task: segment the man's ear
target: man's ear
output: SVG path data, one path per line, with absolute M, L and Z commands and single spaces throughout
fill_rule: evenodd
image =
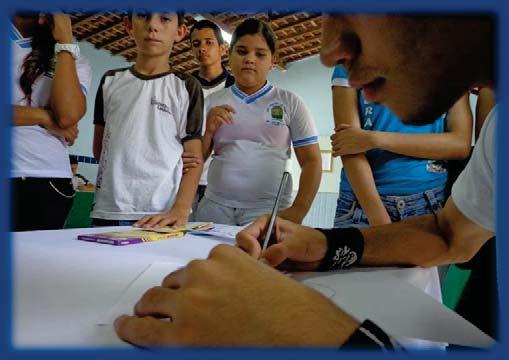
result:
M 188 33 L 188 29 L 187 25 L 183 24 L 178 27 L 176 36 L 175 41 L 175 42 L 179 42 L 185 38 Z
M 222 57 L 226 54 L 227 54 L 228 49 L 227 48 L 227 44 L 228 43 L 224 42 L 223 43 L 219 45 L 219 52 L 221 57 Z
M 124 16 L 123 21 L 124 26 L 128 35 L 132 37 L 133 36 L 132 31 L 132 23 L 128 16 Z

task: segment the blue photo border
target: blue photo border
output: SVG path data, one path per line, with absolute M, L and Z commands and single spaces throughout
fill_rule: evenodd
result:
M 509 64 L 509 2 L 502 0 L 351 0 L 279 0 L 257 0 L 249 3 L 230 0 L 220 0 L 206 3 L 202 0 L 187 0 L 183 2 L 155 0 L 133 1 L 105 0 L 48 0 L 44 1 L 28 0 L 4 0 L 1 4 L 0 38 L 8 40 L 8 17 L 18 10 L 54 10 L 94 11 L 124 9 L 131 7 L 158 8 L 184 8 L 187 12 L 203 11 L 214 12 L 228 10 L 243 12 L 265 11 L 270 8 L 281 11 L 293 11 L 305 9 L 312 11 L 337 11 L 353 13 L 418 12 L 437 13 L 491 13 L 496 15 L 498 20 L 498 57 L 497 70 L 498 76 L 497 97 L 499 101 L 498 141 L 497 146 L 498 163 L 497 170 L 497 252 L 500 308 L 499 319 L 500 323 L 499 342 L 493 349 L 486 351 L 466 351 L 447 353 L 449 357 L 482 357 L 488 359 L 497 359 L 509 355 L 509 345 L 507 333 L 507 312 L 504 305 L 509 303 L 507 283 L 509 266 L 503 259 L 508 258 L 507 244 L 509 228 L 509 185 L 509 171 L 506 166 L 505 155 L 509 154 L 509 141 L 504 141 L 503 134 L 509 134 L 509 122 L 505 119 L 509 114 L 509 69 L 502 64 Z M 365 352 L 347 353 L 321 349 L 251 349 L 247 350 L 233 349 L 173 349 L 160 351 L 120 350 L 79 350 L 20 350 L 13 348 L 12 316 L 13 312 L 12 295 L 12 248 L 8 232 L 10 217 L 8 178 L 9 169 L 11 108 L 10 103 L 10 56 L 7 42 L 2 43 L 0 61 L 1 77 L 0 96 L 4 101 L 1 111 L 0 134 L 0 227 L 3 236 L 0 242 L 0 254 L 2 294 L 0 298 L 0 359 L 30 359 L 34 358 L 63 359 L 79 359 L 92 356 L 96 359 L 122 358 L 127 360 L 160 355 L 168 359 L 201 359 L 250 358 L 307 359 L 314 357 L 322 359 L 336 357 L 372 358 L 382 356 L 405 356 L 434 357 L 440 354 L 433 352 L 403 354 L 384 354 Z

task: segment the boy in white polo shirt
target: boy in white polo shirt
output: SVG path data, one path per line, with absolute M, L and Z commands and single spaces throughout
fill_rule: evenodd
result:
M 100 161 L 97 182 L 96 201 L 92 215 L 95 226 L 119 225 L 152 226 L 181 225 L 187 222 L 202 169 L 201 165 L 182 174 L 182 151 L 193 153 L 201 159 L 201 132 L 203 120 L 203 95 L 199 82 L 193 77 L 170 72 L 169 57 L 174 42 L 179 41 L 186 35 L 187 29 L 182 15 L 161 13 L 149 14 L 135 13 L 125 19 L 126 28 L 134 39 L 137 49 L 136 64 L 129 68 L 109 71 L 104 75 L 97 93 L 94 120 L 95 127 L 94 142 L 94 156 Z

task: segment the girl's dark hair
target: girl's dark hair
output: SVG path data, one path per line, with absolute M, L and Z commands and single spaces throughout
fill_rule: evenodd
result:
M 190 39 L 193 32 L 193 31 L 197 30 L 201 30 L 207 28 L 213 30 L 219 45 L 224 44 L 225 42 L 222 35 L 221 30 L 217 24 L 207 19 L 203 19 L 195 23 L 192 28 L 189 34 Z
M 22 71 L 19 81 L 21 89 L 23 92 L 27 101 L 28 105 L 31 105 L 32 88 L 34 83 L 39 76 L 52 72 L 54 69 L 54 64 L 53 60 L 54 56 L 54 47 L 56 42 L 53 37 L 52 32 L 53 21 L 50 14 L 46 19 L 46 23 L 36 25 L 36 29 L 33 35 L 31 43 L 32 50 L 25 58 L 21 67 Z
M 262 35 L 272 53 L 275 54 L 276 50 L 276 36 L 270 26 L 266 22 L 253 18 L 248 18 L 239 25 L 235 30 L 232 36 L 230 48 L 233 49 L 237 41 L 242 37 L 246 35 L 253 35 L 258 34 Z

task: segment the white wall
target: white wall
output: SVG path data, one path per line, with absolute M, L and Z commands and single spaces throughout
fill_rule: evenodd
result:
M 317 128 L 319 136 L 319 144 L 321 150 L 330 150 L 331 147 L 329 138 L 333 131 L 332 97 L 330 84 L 332 69 L 324 67 L 320 62 L 318 56 L 314 56 L 304 60 L 288 64 L 285 71 L 273 70 L 269 76 L 269 80 L 273 85 L 290 90 L 301 97 L 314 118 Z M 319 192 L 324 192 L 337 193 L 339 188 L 339 177 L 342 166 L 341 160 L 338 158 L 333 160 L 333 169 L 331 173 L 323 172 Z M 299 165 L 294 154 L 292 154 L 292 165 L 290 168 L 294 182 L 294 190 L 298 189 L 300 170 Z

